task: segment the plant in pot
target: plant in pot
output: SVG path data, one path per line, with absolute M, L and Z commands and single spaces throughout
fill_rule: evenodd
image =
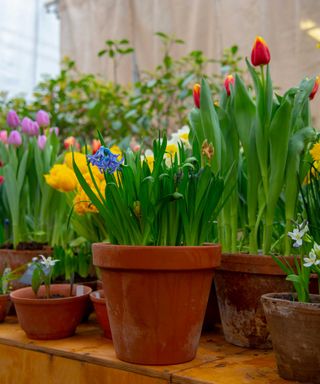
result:
M 219 228 L 218 232 L 223 251 L 221 265 L 215 276 L 215 282 L 224 334 L 227 341 L 240 346 L 264 348 L 272 347 L 260 299 L 261 295 L 268 292 L 289 291 L 291 283 L 283 279 L 284 272 L 273 261 L 271 254 L 290 255 L 292 246 L 284 234 L 291 230 L 292 221 L 295 217 L 299 191 L 299 184 L 305 177 L 308 171 L 308 165 L 304 160 L 307 154 L 309 147 L 316 137 L 311 121 L 309 99 L 313 97 L 318 83 L 313 79 L 305 79 L 297 87 L 291 88 L 281 96 L 274 92 L 269 69 L 270 51 L 262 38 L 258 37 L 254 45 L 251 56 L 252 65 L 246 59 L 248 70 L 254 83 L 254 92 L 246 86 L 237 74 L 234 79 L 230 74 L 226 79 L 224 88 L 221 94 L 219 105 L 215 105 L 212 101 L 211 94 L 205 80 L 194 91 L 196 106 L 191 112 L 190 119 L 194 141 L 200 143 L 206 140 L 214 146 L 217 157 L 213 167 L 221 167 L 222 175 L 226 174 L 231 166 L 235 164 L 235 170 L 231 173 L 235 186 L 219 217 Z
M 29 338 L 46 340 L 51 339 L 58 339 L 72 336 L 84 315 L 92 289 L 85 286 L 69 284 L 51 284 L 51 281 L 54 265 L 60 261 L 41 255 L 39 258 L 34 258 L 30 264 L 28 272 L 32 274 L 32 286 L 18 289 L 10 293 L 10 297 L 15 307 L 19 323 Z
M 58 155 L 59 149 L 59 142 L 56 135 L 56 130 L 49 130 L 49 116 L 43 111 L 38 111 L 36 116 L 37 122 L 25 117 L 21 120 L 13 109 L 8 114 L 7 119 L 9 131 L 3 129 L 0 141 L 0 157 L 1 165 L 0 172 L 2 176 L 1 195 L 1 210 L 4 215 L 0 217 L 2 222 L 0 258 L 0 271 L 7 265 L 13 269 L 28 262 L 40 253 L 49 254 L 48 243 L 56 241 L 55 235 L 57 234 L 56 227 L 59 223 L 56 219 L 56 212 L 49 209 L 54 199 L 56 205 L 60 204 L 58 194 L 46 185 L 43 174 L 48 171 Z
M 102 145 L 95 155 L 88 156 L 88 167 L 90 174 L 92 165 L 98 166 L 104 175 L 106 183 L 105 192 L 97 187 L 91 188 L 74 161 L 74 169 L 80 184 L 104 221 L 110 243 L 93 243 L 93 261 L 101 273 L 115 351 L 119 359 L 133 363 L 158 365 L 182 363 L 191 360 L 195 357 L 214 270 L 220 263 L 220 245 L 201 245 L 210 239 L 215 220 L 223 204 L 222 193 L 225 183 L 218 174 L 214 174 L 208 164 L 213 156 L 212 147 L 194 148 L 193 157 L 181 143 L 177 154 L 172 155 L 166 151 L 167 141 L 166 136 L 153 142 L 153 156 L 141 160 L 140 153 L 127 151 L 121 160 L 106 147 L 100 137 Z
M 270 293 L 263 295 L 261 299 L 271 336 L 279 373 L 285 379 L 311 383 L 320 383 L 320 258 L 320 247 L 308 233 L 308 226 L 305 221 L 288 234 L 294 241 L 294 246 L 300 250 L 301 257 L 294 256 L 295 262 L 293 267 L 283 258 L 275 258 L 276 262 L 287 275 L 287 279 L 293 283 L 296 293 Z M 309 290 L 311 272 L 318 276 L 319 290 L 318 295 L 310 294 Z

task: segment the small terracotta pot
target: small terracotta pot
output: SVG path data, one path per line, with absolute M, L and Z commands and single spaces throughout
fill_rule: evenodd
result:
M 93 303 L 97 319 L 98 322 L 103 331 L 106 338 L 112 339 L 111 331 L 107 309 L 106 302 L 103 290 L 101 289 L 102 290 L 95 291 L 90 294 L 90 298 Z
M 64 297 L 46 299 L 38 297 L 45 296 L 45 287 L 41 285 L 37 297 L 33 292 L 31 287 L 22 288 L 15 291 L 11 292 L 10 297 L 15 306 L 18 319 L 20 325 L 29 338 L 46 340 L 63 338 L 68 337 L 74 334 L 77 326 L 80 322 L 88 305 L 89 297 L 92 289 L 86 286 L 76 285 L 73 288 L 73 296 L 69 296 L 70 288 L 70 284 L 52 284 L 50 292 L 52 296 L 60 295 Z
M 285 279 L 286 276 L 271 256 L 240 254 L 222 254 L 221 265 L 217 270 L 215 276 L 215 282 L 222 325 L 225 338 L 228 342 L 242 347 L 261 348 L 263 349 L 272 348 L 271 338 L 266 325 L 266 320 L 260 299 L 263 294 L 274 292 L 279 292 L 290 291 L 293 284 Z M 294 258 L 287 258 L 292 262 Z
M 177 247 L 171 246 L 124 246 L 99 243 L 93 245 L 93 263 L 100 268 L 108 311 L 114 346 L 118 358 L 125 361 L 138 364 L 160 365 L 177 364 L 192 360 L 195 356 L 199 341 L 203 321 L 214 270 L 220 263 L 221 247 L 217 245 L 193 247 L 183 246 Z
M 320 295 L 311 295 L 311 303 L 303 303 L 292 301 L 294 296 L 289 293 L 271 293 L 263 295 L 261 299 L 271 334 L 279 375 L 285 379 L 316 384 L 320 382 Z
M 0 295 L 0 322 L 2 322 L 6 319 L 5 318 L 9 311 L 11 304 L 10 298 L 9 294 L 2 294 L 4 295 Z
M 14 269 L 30 262 L 31 262 L 32 258 L 37 257 L 42 254 L 46 257 L 52 255 L 52 248 L 48 246 L 44 246 L 43 249 L 37 250 L 24 250 L 4 249 L 0 249 L 0 273 L 3 272 L 4 268 L 7 267 Z

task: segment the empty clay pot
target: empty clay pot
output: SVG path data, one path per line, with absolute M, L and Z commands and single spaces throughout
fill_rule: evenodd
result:
M 320 295 L 310 295 L 311 303 L 302 303 L 295 301 L 297 296 L 290 293 L 271 293 L 263 295 L 261 299 L 271 335 L 272 341 L 277 363 L 279 375 L 284 379 L 316 384 L 320 382 Z
M 11 292 L 10 297 L 15 306 L 18 319 L 21 327 L 25 332 L 29 338 L 46 340 L 53 339 L 59 339 L 73 335 L 84 314 L 88 304 L 91 288 L 85 286 L 77 285 L 73 286 L 73 295 L 69 297 L 70 291 L 70 284 L 52 284 L 50 292 L 53 297 L 58 296 L 63 296 L 61 297 L 45 299 L 45 287 L 41 285 L 37 297 L 34 293 L 31 287 L 22 288 L 15 291 Z
M 93 304 L 98 322 L 103 331 L 106 338 L 112 339 L 111 331 L 107 309 L 106 302 L 103 290 L 101 289 L 93 292 L 90 294 L 90 298 L 93 303 Z
M 195 356 L 199 340 L 214 270 L 220 263 L 221 249 L 220 245 L 212 245 L 195 247 L 181 246 L 132 246 L 112 245 L 104 243 L 93 244 L 93 263 L 100 268 L 106 300 L 114 346 L 118 358 L 125 361 L 138 364 L 163 365 L 183 363 L 192 360 Z

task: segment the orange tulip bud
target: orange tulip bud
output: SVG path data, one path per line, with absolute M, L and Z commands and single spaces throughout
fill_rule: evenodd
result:
M 95 154 L 101 146 L 101 144 L 100 140 L 94 139 L 92 141 L 92 153 Z
M 320 78 L 318 75 L 315 80 L 315 82 L 312 90 L 309 96 L 309 99 L 312 100 L 313 100 L 313 99 L 317 92 L 319 87 L 320 82 Z
M 231 75 L 229 75 L 225 78 L 224 85 L 228 96 L 230 96 L 230 84 L 234 85 L 235 81 L 234 77 Z
M 265 65 L 269 63 L 270 61 L 270 52 L 268 47 L 266 43 L 262 37 L 258 36 L 257 36 L 252 49 L 251 56 L 251 61 L 254 66 Z
M 200 92 L 201 88 L 200 84 L 195 84 L 193 88 L 193 95 L 195 107 L 196 106 L 199 110 L 200 106 Z

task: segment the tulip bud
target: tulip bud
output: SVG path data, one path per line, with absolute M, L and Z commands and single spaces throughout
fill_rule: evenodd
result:
M 76 149 L 80 149 L 80 147 L 79 142 L 78 144 L 75 138 L 76 137 L 70 136 L 68 137 L 64 140 L 64 147 L 65 149 L 69 149 L 72 146 L 76 148 Z
M 30 136 L 37 136 L 39 133 L 39 127 L 38 123 L 33 121 L 29 118 L 28 117 L 24 117 L 21 124 L 22 128 L 22 132 L 25 133 Z
M 20 134 L 17 130 L 12 130 L 7 140 L 7 143 L 13 145 L 17 147 L 21 145 L 22 143 L 22 138 Z
M 94 139 L 92 141 L 92 154 L 95 154 L 101 146 L 101 144 L 100 140 Z
M 45 135 L 40 135 L 39 137 L 38 135 L 37 143 L 40 150 L 44 150 L 46 143 L 47 139 Z
M 17 128 L 20 124 L 20 120 L 15 110 L 10 110 L 7 115 L 7 124 L 12 128 Z
M 270 61 L 270 52 L 268 47 L 266 43 L 262 37 L 258 36 L 257 36 L 252 49 L 251 56 L 251 61 L 254 66 L 265 65 L 269 63 Z
M 46 127 L 50 125 L 50 119 L 48 113 L 42 110 L 39 110 L 36 115 L 36 120 L 39 126 L 42 127 Z
M 194 103 L 197 109 L 198 108 L 199 110 L 200 106 L 200 92 L 201 88 L 200 84 L 195 84 L 193 88 L 193 93 Z
M 4 143 L 5 144 L 7 143 L 7 139 L 8 135 L 6 130 L 1 130 L 0 133 L 0 141 Z
M 229 76 L 226 76 L 224 83 L 225 88 L 228 96 L 230 96 L 230 84 L 234 85 L 235 81 L 234 77 L 231 75 L 227 75 Z
M 315 82 L 312 90 L 309 96 L 309 99 L 312 100 L 313 100 L 313 99 L 317 92 L 319 87 L 320 82 L 320 78 L 318 75 L 315 80 Z
M 4 182 L 4 176 L 0 175 L 0 184 L 1 186 Z
M 40 127 L 39 129 L 39 124 L 36 122 L 32 122 L 32 126 L 31 130 L 29 134 L 31 136 L 37 136 L 39 135 Z
M 49 132 L 50 134 L 55 133 L 56 136 L 60 135 L 59 134 L 59 128 L 57 127 L 51 127 L 49 130 Z

